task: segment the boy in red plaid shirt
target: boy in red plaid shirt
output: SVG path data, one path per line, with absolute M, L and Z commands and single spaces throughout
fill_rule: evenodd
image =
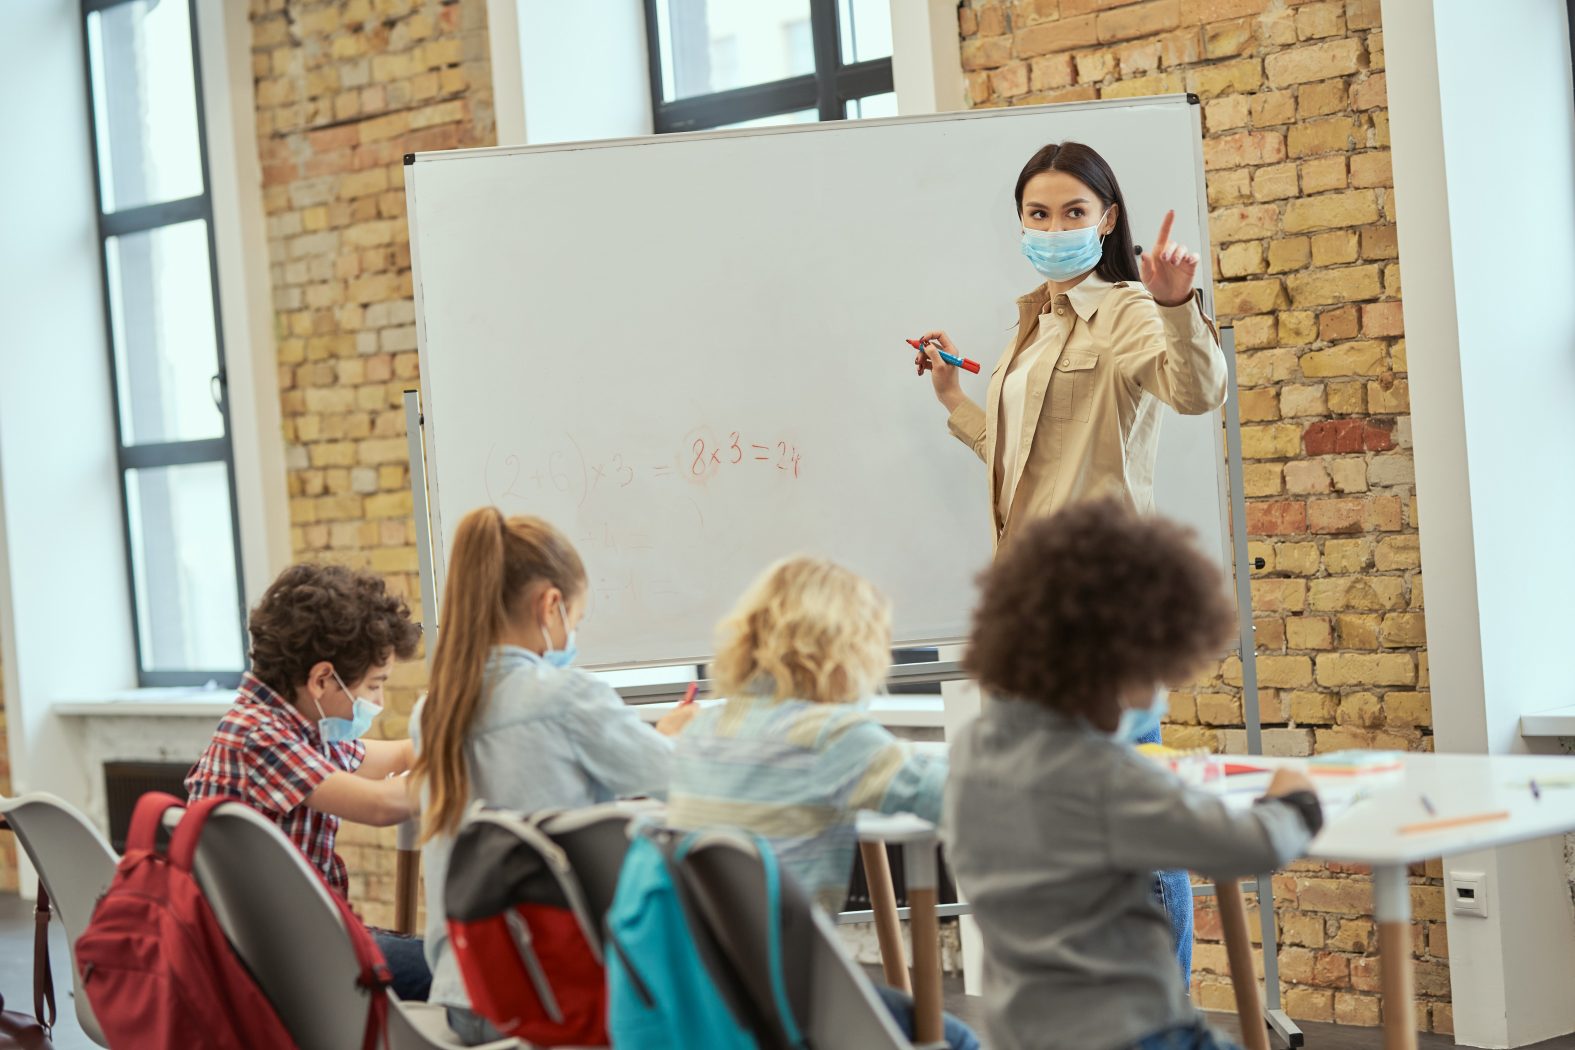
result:
M 184 782 L 192 801 L 217 796 L 241 800 L 275 821 L 336 892 L 348 895 L 346 866 L 333 847 L 340 819 L 376 826 L 392 826 L 412 817 L 416 809 L 404 775 L 412 761 L 411 741 L 360 740 L 382 704 L 382 692 L 395 658 L 408 659 L 416 653 L 420 632 L 403 600 L 388 593 L 381 577 L 335 565 L 301 564 L 286 569 L 269 588 L 249 619 L 251 669 L 242 677 L 236 701 Z M 374 930 L 394 977 L 395 992 L 403 999 L 425 999 L 430 981 L 419 940 Z

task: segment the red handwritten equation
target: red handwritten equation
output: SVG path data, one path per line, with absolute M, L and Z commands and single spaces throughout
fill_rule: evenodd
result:
M 536 502 L 553 493 L 572 499 L 581 507 L 591 496 L 678 482 L 704 485 L 725 475 L 768 472 L 787 481 L 803 477 L 802 454 L 794 442 L 778 435 L 749 434 L 736 430 L 720 433 L 700 427 L 685 435 L 682 448 L 666 457 L 635 454 L 625 450 L 587 453 L 577 436 L 565 433 L 557 447 L 530 456 L 492 444 L 483 467 L 484 484 L 489 502 L 500 504 L 512 499 Z

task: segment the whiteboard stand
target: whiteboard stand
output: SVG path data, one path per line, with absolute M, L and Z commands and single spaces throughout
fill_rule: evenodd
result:
M 415 524 L 422 616 L 418 622 L 421 626 L 427 665 L 430 669 L 436 646 L 437 606 L 435 591 L 434 559 L 428 510 L 424 443 L 422 439 L 424 418 L 421 411 L 419 390 L 404 390 L 403 395 L 409 459 L 409 473 L 412 496 L 412 511 Z
M 1260 701 L 1256 673 L 1256 646 L 1250 583 L 1254 562 L 1250 559 L 1245 507 L 1244 477 L 1235 353 L 1234 328 L 1226 325 L 1219 330 L 1227 369 L 1227 397 L 1225 405 L 1225 420 L 1232 542 L 1238 612 L 1243 705 L 1248 754 L 1263 754 Z M 1304 1034 L 1282 1009 L 1277 958 L 1277 936 L 1271 877 L 1261 873 L 1254 881 L 1259 902 L 1266 1005 L 1264 1016 L 1269 1028 L 1292 1049 L 1304 1045 Z M 1213 887 L 1197 887 L 1213 893 Z

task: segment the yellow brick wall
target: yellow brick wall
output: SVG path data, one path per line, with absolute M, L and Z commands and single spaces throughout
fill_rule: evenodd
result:
M 251 0 L 252 58 L 274 308 L 293 553 L 297 559 L 324 559 L 378 571 L 421 612 L 401 393 L 417 384 L 417 354 L 402 159 L 405 153 L 496 144 L 484 0 Z M 392 832 L 344 826 L 339 843 L 351 873 L 352 897 L 369 921 L 386 925 L 392 921 L 393 877 Z M 419 659 L 398 666 L 377 735 L 406 736 L 408 715 L 425 675 Z
M 1423 608 L 1379 0 L 964 0 L 959 11 L 961 53 L 973 106 L 1002 106 L 1189 91 L 1201 96 L 1217 312 L 1236 329 L 1250 545 L 1267 566 L 1253 575 L 1253 605 L 1261 650 L 1257 662 L 1267 747 L 1278 753 L 1306 754 L 1353 746 L 1432 749 Z M 1302 864 L 1275 878 L 1285 1003 L 1293 1018 L 1377 1024 L 1379 1003 L 1368 872 L 1352 867 Z M 1244 746 L 1240 661 L 1233 658 L 1173 698 L 1168 743 L 1239 750 Z M 1413 871 L 1420 1023 L 1433 1031 L 1452 1032 L 1440 869 Z M 1200 907 L 1195 992 L 1207 1007 L 1232 1009 L 1216 912 Z

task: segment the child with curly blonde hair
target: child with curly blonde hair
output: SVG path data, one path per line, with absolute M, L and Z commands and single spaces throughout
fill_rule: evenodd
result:
M 947 769 L 944 760 L 915 752 L 864 712 L 868 700 L 880 689 L 890 662 L 890 603 L 872 584 L 845 568 L 824 560 L 796 556 L 773 565 L 753 584 L 720 628 L 713 675 L 726 702 L 701 713 L 676 741 L 667 821 L 680 829 L 727 826 L 752 830 L 768 840 L 783 866 L 804 889 L 832 913 L 840 909 L 847 888 L 856 843 L 855 820 L 859 809 L 910 813 L 938 821 Z M 946 1018 L 946 1039 L 953 1048 L 978 1047 L 977 1037 L 958 1021 Z M 899 1023 L 911 1027 L 911 1003 L 899 992 L 880 990 Z

